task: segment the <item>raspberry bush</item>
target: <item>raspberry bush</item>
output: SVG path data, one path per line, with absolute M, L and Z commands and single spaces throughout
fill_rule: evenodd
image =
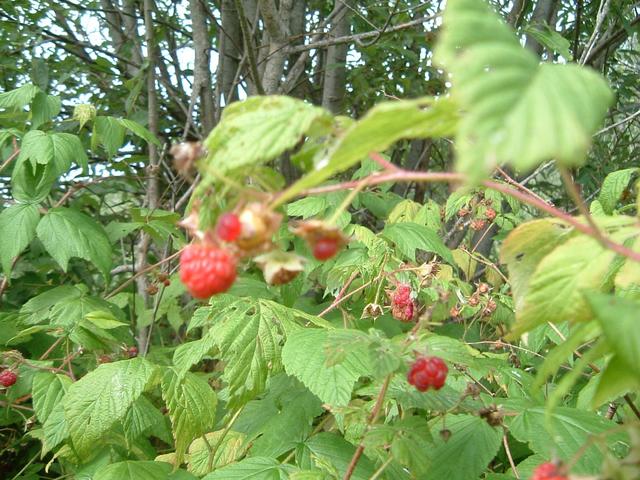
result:
M 19 1 L 0 14 L 0 43 L 32 55 L 27 75 L 0 68 L 3 83 L 17 87 L 0 93 L 0 196 L 0 479 L 157 480 L 313 479 L 366 480 L 612 480 L 640 478 L 639 348 L 640 236 L 636 164 L 617 161 L 623 155 L 635 159 L 637 124 L 634 54 L 632 6 L 565 2 L 545 22 L 535 21 L 542 4 L 526 2 L 503 19 L 507 6 L 482 0 L 448 0 L 443 12 L 423 2 L 399 1 L 391 8 L 350 3 L 344 10 L 308 2 L 89 2 L 78 16 L 67 16 L 70 1 L 46 8 Z M 48 42 L 64 42 L 66 55 L 81 55 L 82 64 L 59 66 L 46 56 Z M 604 77 L 592 69 L 602 49 L 620 60 Z M 73 34 L 94 16 L 101 28 L 75 43 Z M 89 77 L 101 85 L 119 68 L 118 78 L 98 95 L 83 84 Z M 344 76 L 343 105 L 328 89 L 337 78 Z M 215 63 L 205 45 L 220 22 Z M 30 22 L 38 27 L 36 42 L 17 35 Z M 335 58 L 348 40 L 348 70 Z M 385 26 L 352 38 L 346 32 L 374 25 Z M 92 73 L 70 78 L 68 72 L 86 64 Z M 217 62 L 221 74 L 207 83 L 207 71 Z M 194 62 L 178 50 L 193 42 Z M 287 40 L 297 21 L 309 28 Z M 109 35 L 114 44 L 95 43 L 95 35 Z M 182 26 L 164 11 L 189 17 Z M 171 85 L 184 71 L 194 78 Z M 435 39 L 421 30 L 426 23 L 434 28 Z M 622 106 L 614 94 L 634 100 Z

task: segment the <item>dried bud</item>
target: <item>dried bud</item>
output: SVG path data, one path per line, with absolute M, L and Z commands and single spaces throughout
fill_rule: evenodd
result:
M 462 207 L 457 213 L 458 217 L 462 217 L 460 218 L 467 216 L 470 212 L 470 210 L 465 207 Z
M 373 318 L 374 320 L 383 315 L 383 310 L 382 306 L 376 303 L 370 303 L 365 306 L 363 313 L 361 318 Z
M 450 309 L 450 316 L 454 318 L 459 318 L 461 313 L 460 309 L 456 306 L 455 306 Z
M 484 316 L 489 316 L 496 310 L 497 306 L 496 302 L 492 299 L 489 299 L 485 307 L 482 312 L 483 317 Z
M 274 212 L 261 203 L 251 203 L 244 208 L 240 213 L 238 217 L 242 226 L 240 236 L 236 239 L 235 243 L 243 255 L 252 255 L 258 253 L 267 251 L 272 248 L 272 238 L 280 226 L 282 219 L 282 215 Z
M 451 430 L 447 429 L 441 429 L 439 433 L 441 437 L 445 443 L 449 440 L 452 435 L 452 434 Z
M 314 254 L 316 246 L 319 242 L 325 243 L 330 242 L 334 250 L 338 250 L 345 246 L 349 241 L 339 229 L 335 227 L 327 225 L 325 222 L 317 220 L 300 221 L 291 232 L 307 241 Z
M 261 269 L 268 284 L 273 285 L 280 285 L 288 283 L 294 279 L 300 272 L 304 270 L 304 265 L 305 259 L 302 257 L 293 253 L 289 253 L 277 250 L 258 256 L 254 260 Z
M 146 291 L 147 294 L 152 296 L 158 293 L 158 289 L 157 285 L 153 284 L 151 284 L 147 286 Z
M 490 288 L 488 284 L 486 283 L 480 283 L 477 287 L 477 293 L 482 294 L 487 294 Z
M 200 142 L 185 142 L 171 146 L 170 153 L 174 159 L 173 164 L 177 172 L 187 178 L 193 178 L 193 169 L 196 161 L 205 156 L 205 150 Z
M 502 410 L 498 406 L 492 405 L 487 407 L 483 408 L 478 411 L 480 417 L 484 419 L 490 426 L 495 427 L 502 425 L 504 414 Z
M 468 305 L 472 307 L 474 307 L 478 305 L 479 303 L 479 299 L 478 295 L 474 293 L 474 294 L 469 297 L 468 301 Z

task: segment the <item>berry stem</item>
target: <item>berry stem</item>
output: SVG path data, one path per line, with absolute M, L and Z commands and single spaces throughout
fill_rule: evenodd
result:
M 326 226 L 333 226 L 339 217 L 349 206 L 353 201 L 358 193 L 362 191 L 369 183 L 369 177 L 368 177 L 358 183 L 350 192 L 333 214 L 326 222 Z
M 376 421 L 381 411 L 388 388 L 393 374 L 391 374 L 386 377 L 378 395 L 373 409 L 368 419 L 366 428 L 359 445 L 353 455 L 343 478 L 343 480 L 349 480 L 354 472 L 358 462 L 364 451 L 364 440 L 369 431 L 371 430 L 372 426 Z

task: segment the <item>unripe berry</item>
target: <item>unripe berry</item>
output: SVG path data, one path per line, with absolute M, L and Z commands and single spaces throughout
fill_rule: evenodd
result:
M 492 208 L 487 208 L 485 212 L 485 216 L 487 220 L 491 222 L 492 221 L 496 218 L 497 215 L 495 210 Z
M 553 463 L 548 462 L 540 465 L 534 470 L 531 480 L 568 480 L 568 477 L 565 475 L 560 473 L 559 467 Z
M 238 239 L 242 231 L 242 224 L 238 216 L 233 213 L 224 213 L 219 218 L 216 227 L 216 233 L 219 238 L 227 242 L 233 242 Z
M 334 238 L 320 238 L 313 246 L 313 256 L 317 259 L 323 261 L 331 258 L 336 255 L 336 254 L 339 249 L 339 243 L 338 239 Z
M 411 367 L 408 376 L 408 382 L 416 387 L 416 389 L 422 392 L 426 391 L 430 388 L 438 390 L 444 386 L 448 372 L 448 369 L 445 362 L 440 357 L 421 357 L 416 360 Z
M 483 229 L 486 225 L 486 221 L 483 219 L 476 219 L 471 222 L 470 226 L 474 231 L 478 231 Z
M 236 261 L 229 251 L 207 244 L 191 244 L 185 248 L 181 255 L 180 262 L 180 278 L 193 297 L 201 299 L 208 298 L 215 294 L 227 291 L 232 285 L 236 278 Z
M 1 372 L 0 373 L 0 383 L 3 387 L 7 388 L 15 384 L 17 380 L 17 374 L 10 370 L 5 370 Z

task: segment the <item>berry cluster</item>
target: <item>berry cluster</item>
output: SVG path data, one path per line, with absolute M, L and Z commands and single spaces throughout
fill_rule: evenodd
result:
M 444 386 L 448 372 L 447 364 L 439 357 L 430 356 L 428 357 L 420 357 L 413 363 L 408 374 L 408 382 L 416 387 L 416 389 L 422 392 L 426 391 L 431 388 L 438 390 Z
M 411 297 L 411 287 L 406 284 L 399 284 L 394 291 L 389 294 L 391 302 L 391 311 L 394 318 L 403 322 L 409 322 L 414 319 L 416 312 L 416 303 Z
M 3 387 L 7 388 L 15 384 L 18 378 L 16 373 L 10 370 L 3 370 L 0 374 L 0 383 Z
M 540 465 L 534 470 L 531 480 L 568 480 L 568 477 L 562 473 L 557 465 L 553 463 L 548 462 Z

